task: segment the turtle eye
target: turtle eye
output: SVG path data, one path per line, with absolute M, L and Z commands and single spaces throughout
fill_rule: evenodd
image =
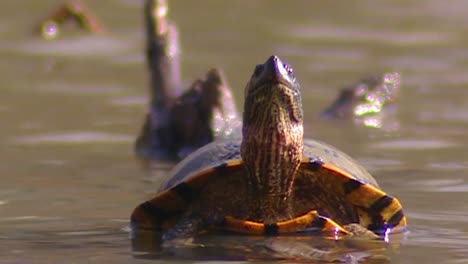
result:
M 264 66 L 262 64 L 258 64 L 260 65 L 257 65 L 254 71 L 253 76 L 255 77 L 259 77 L 259 76 L 263 71 Z

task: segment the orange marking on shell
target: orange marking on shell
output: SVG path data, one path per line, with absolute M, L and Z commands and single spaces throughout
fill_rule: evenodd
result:
M 372 218 L 367 210 L 378 200 L 387 195 L 385 192 L 369 184 L 362 184 L 360 187 L 345 195 L 347 199 L 350 203 L 356 206 L 359 218 L 359 224 L 363 226 L 367 226 L 372 223 Z M 392 202 L 378 213 L 380 214 L 384 222 L 388 222 L 393 215 L 403 208 L 400 203 L 396 198 L 392 197 Z M 320 168 L 328 171 L 331 173 L 339 175 L 343 180 L 350 179 L 356 179 L 351 174 L 336 166 L 330 163 L 324 162 Z M 394 228 L 404 228 L 407 224 L 405 215 L 399 222 Z M 302 161 L 308 163 L 309 161 L 305 159 Z
M 224 225 L 225 229 L 241 233 L 259 235 L 263 235 L 264 233 L 264 226 L 266 226 L 262 223 L 254 222 L 255 221 L 240 220 L 230 216 L 226 216 L 224 220 Z
M 314 210 L 313 210 L 303 215 L 289 220 L 276 223 L 278 227 L 278 234 L 284 234 L 298 232 L 302 231 L 308 228 L 313 226 L 314 221 L 322 217 Z M 265 232 L 265 224 L 253 221 L 243 220 L 237 219 L 231 216 L 226 216 L 224 223 L 224 228 L 228 230 L 237 232 L 242 233 L 258 235 L 263 235 Z M 345 229 L 335 222 L 327 218 L 322 218 L 325 222 L 325 224 L 322 228 L 322 232 L 331 232 L 335 233 L 350 234 Z

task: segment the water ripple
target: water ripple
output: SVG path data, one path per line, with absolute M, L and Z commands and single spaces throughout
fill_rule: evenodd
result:
M 140 96 L 141 97 L 136 96 L 134 97 L 123 97 L 113 98 L 111 99 L 111 103 L 117 105 L 143 105 L 148 103 L 148 99 L 146 97 Z
M 57 82 L 55 83 L 45 83 L 38 86 L 38 90 L 47 94 L 54 93 L 76 94 L 83 95 L 89 95 L 91 94 L 95 95 L 100 94 L 118 94 L 127 91 L 127 87 L 115 84 L 101 84 L 83 85 L 79 85 L 75 84 L 71 85 L 65 82 Z
M 414 32 L 399 32 L 384 30 L 378 30 L 359 28 L 346 28 L 342 26 L 320 25 L 308 25 L 306 26 L 301 26 L 290 29 L 289 32 L 290 36 L 294 38 L 307 39 L 327 39 L 336 40 L 357 41 L 369 43 L 370 42 L 375 42 L 387 44 L 404 45 L 424 45 L 446 43 L 451 43 L 457 38 L 456 35 L 445 32 L 426 32 L 422 31 Z
M 400 150 L 423 150 L 432 149 L 445 148 L 452 147 L 458 145 L 453 142 L 441 140 L 431 139 L 403 139 L 399 140 L 394 140 L 384 141 L 376 143 L 370 145 L 371 148 L 383 149 Z
M 46 42 L 42 40 L 30 41 L 17 45 L 16 48 L 23 52 L 33 54 L 42 54 L 47 55 L 51 54 L 56 55 L 80 56 L 87 55 L 98 56 L 108 55 L 106 56 L 115 55 L 120 55 L 131 48 L 134 44 L 134 43 L 122 41 L 120 40 L 111 38 L 107 36 L 100 36 L 93 35 L 89 36 L 83 36 L 76 38 L 68 38 L 58 39 L 52 42 Z
M 464 179 L 460 178 L 455 178 L 449 179 L 445 178 L 443 179 L 424 179 L 416 181 L 409 183 L 413 190 L 416 190 L 422 192 L 431 192 L 429 193 L 437 192 L 468 193 L 468 183 L 466 183 Z
M 97 143 L 95 142 L 104 143 L 126 143 L 134 141 L 134 136 L 128 135 L 114 134 L 102 132 L 80 131 L 82 132 L 60 133 L 49 133 L 38 135 L 34 135 L 18 137 L 13 140 L 14 143 L 19 144 L 31 145 L 32 144 L 57 143 Z
M 436 169 L 445 171 L 450 170 L 468 170 L 468 164 L 464 164 L 459 162 L 433 162 L 425 166 L 429 169 Z

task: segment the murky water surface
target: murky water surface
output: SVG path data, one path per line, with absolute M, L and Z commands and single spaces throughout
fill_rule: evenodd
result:
M 162 255 L 133 250 L 126 225 L 132 208 L 156 191 L 160 177 L 166 174 L 172 164 L 160 163 L 150 172 L 135 158 L 132 149 L 133 142 L 140 129 L 147 101 L 148 76 L 143 55 L 144 38 L 142 24 L 141 1 L 87 1 L 112 32 L 103 36 L 90 36 L 73 31 L 57 41 L 47 42 L 29 34 L 32 26 L 56 1 L 50 0 L 32 1 L 4 1 L 0 10 L 0 71 L 2 81 L 0 87 L 0 178 L 0 263 L 157 263 L 214 260 L 244 261 L 262 252 L 271 257 L 284 251 L 299 262 L 321 252 L 310 252 L 310 246 L 345 254 L 330 260 L 379 263 L 468 263 L 468 89 L 468 22 L 466 1 L 409 0 L 401 1 L 209 1 L 171 1 L 171 16 L 180 27 L 183 45 L 183 73 L 187 83 L 204 74 L 208 68 L 217 65 L 224 68 L 240 109 L 245 84 L 256 64 L 262 62 L 271 54 L 278 54 L 293 66 L 303 88 L 306 135 L 335 145 L 364 164 L 387 192 L 399 198 L 408 217 L 410 233 L 405 236 L 393 238 L 390 243 L 334 242 L 316 238 L 260 240 L 246 237 L 206 238 L 205 248 L 176 248 Z M 317 121 L 317 113 L 333 99 L 339 88 L 369 74 L 398 69 L 403 75 L 401 96 L 394 117 L 381 129 L 367 128 L 349 121 Z

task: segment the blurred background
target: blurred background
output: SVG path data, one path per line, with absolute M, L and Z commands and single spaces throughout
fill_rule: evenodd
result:
M 377 1 L 366 0 L 333 1 L 191 1 L 169 0 L 170 18 L 179 26 L 182 48 L 182 74 L 186 86 L 214 66 L 223 67 L 240 110 L 243 103 L 243 90 L 256 64 L 262 63 L 272 54 L 278 55 L 292 66 L 302 87 L 306 135 L 332 144 L 358 160 L 373 174 L 384 190 L 401 200 L 408 218 L 410 233 L 401 241 L 400 252 L 392 263 L 464 263 L 468 258 L 468 150 L 468 46 L 468 2 L 461 0 L 447 2 L 431 0 Z M 77 263 L 93 261 L 101 263 L 134 261 L 126 227 L 130 213 L 135 206 L 156 191 L 160 179 L 172 165 L 158 162 L 151 171 L 142 166 L 133 154 L 133 143 L 140 130 L 147 106 L 149 77 L 144 56 L 143 1 L 121 0 L 86 0 L 88 6 L 110 32 L 100 35 L 88 34 L 71 25 L 63 28 L 63 33 L 57 40 L 47 41 L 34 34 L 32 28 L 60 2 L 53 0 L 3 1 L 0 5 L 0 254 L 0 263 L 50 263 L 71 260 Z M 370 75 L 394 70 L 400 71 L 402 76 L 400 95 L 392 116 L 382 128 L 369 128 L 349 120 L 319 121 L 316 115 L 333 100 L 340 88 Z

